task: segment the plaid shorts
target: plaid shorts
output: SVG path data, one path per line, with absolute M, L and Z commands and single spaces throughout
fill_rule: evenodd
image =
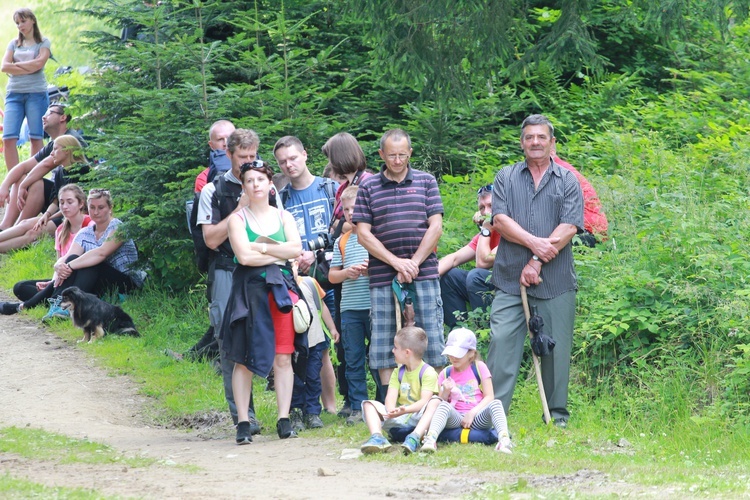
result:
M 393 368 L 397 366 L 392 352 L 396 330 L 396 315 L 393 292 L 390 286 L 371 288 L 371 310 L 372 332 L 369 356 L 370 367 L 376 369 Z M 434 367 L 442 367 L 446 365 L 446 360 L 441 354 L 444 348 L 443 321 L 443 310 L 438 279 L 414 281 L 416 286 L 415 319 L 416 326 L 423 328 L 428 336 L 428 346 L 423 358 L 425 362 Z

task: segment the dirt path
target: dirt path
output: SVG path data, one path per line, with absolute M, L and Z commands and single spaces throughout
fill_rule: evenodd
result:
M 145 402 L 127 377 L 109 375 L 99 368 L 80 350 L 41 328 L 36 322 L 22 317 L 0 317 L 0 418 L 0 426 L 32 427 L 105 443 L 127 456 L 145 456 L 161 461 L 148 467 L 131 468 L 120 465 L 91 466 L 83 464 L 66 465 L 0 454 L 0 472 L 26 478 L 46 485 L 91 488 L 107 495 L 148 498 L 320 498 L 358 498 L 395 496 L 399 497 L 454 498 L 478 489 L 487 478 L 470 478 L 448 482 L 432 469 L 417 466 L 399 467 L 398 473 L 383 463 L 340 459 L 341 443 L 334 440 L 304 438 L 282 441 L 267 432 L 249 446 L 237 447 L 231 439 L 206 439 L 193 432 L 149 428 L 141 417 Z M 503 482 L 502 476 L 493 474 L 493 482 Z

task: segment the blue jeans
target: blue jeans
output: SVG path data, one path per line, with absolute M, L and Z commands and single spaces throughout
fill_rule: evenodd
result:
M 341 312 L 341 323 L 342 331 L 341 336 L 346 364 L 346 377 L 348 384 L 348 394 L 352 410 L 361 412 L 361 405 L 363 401 L 369 399 L 366 378 L 366 365 L 367 351 L 366 342 L 370 342 L 371 334 L 370 310 L 350 310 Z
M 24 93 L 8 92 L 5 99 L 5 115 L 3 123 L 3 139 L 18 139 L 24 118 L 26 118 L 29 129 L 29 135 L 30 139 L 44 139 L 44 133 L 42 121 L 42 117 L 46 111 L 49 105 L 49 98 L 47 92 Z
M 322 392 L 321 373 L 323 353 L 330 347 L 327 339 L 310 348 L 305 381 L 295 374 L 294 379 L 294 385 L 292 397 L 291 408 L 300 408 L 304 414 L 320 415 L 322 408 L 320 401 L 320 397 Z
M 462 319 L 466 319 L 466 313 L 479 307 L 486 308 L 490 306 L 495 288 L 493 284 L 486 281 L 491 272 L 490 269 L 475 268 L 470 271 L 458 268 L 453 268 L 440 278 L 440 282 L 445 324 L 451 328 L 455 327 L 457 322 L 455 311 L 459 312 Z

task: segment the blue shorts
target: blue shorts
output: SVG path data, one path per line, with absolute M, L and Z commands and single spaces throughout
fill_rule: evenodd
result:
M 8 92 L 5 98 L 5 115 L 3 123 L 3 139 L 18 139 L 24 118 L 26 118 L 29 129 L 29 135 L 30 139 L 44 139 L 44 134 L 42 118 L 49 105 L 49 97 L 47 92 L 24 93 Z

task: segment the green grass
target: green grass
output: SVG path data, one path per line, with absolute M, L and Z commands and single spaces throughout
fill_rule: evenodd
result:
M 130 458 L 123 456 L 107 445 L 83 439 L 76 439 L 38 429 L 30 428 L 7 427 L 0 429 L 0 452 L 16 454 L 29 459 L 54 461 L 61 464 L 79 463 L 94 464 L 122 464 L 131 467 L 144 467 L 152 464 L 156 460 L 143 458 Z
M 111 498 L 91 490 L 79 488 L 51 487 L 21 479 L 13 478 L 11 475 L 0 475 L 0 497 L 8 500 L 36 498 L 63 500 L 87 500 Z

